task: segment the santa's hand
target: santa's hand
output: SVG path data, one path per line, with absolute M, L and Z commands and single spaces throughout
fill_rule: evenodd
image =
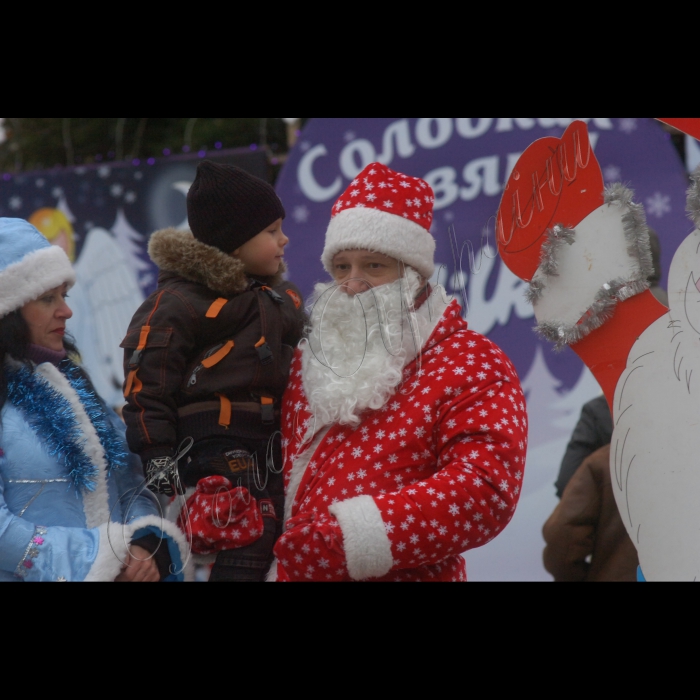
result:
M 274 553 L 290 581 L 350 581 L 347 571 L 342 531 L 336 519 L 328 514 L 320 516 L 298 516 L 287 521 L 287 529 L 275 544 Z

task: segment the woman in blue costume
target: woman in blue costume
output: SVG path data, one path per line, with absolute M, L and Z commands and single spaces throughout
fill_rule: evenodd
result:
M 26 220 L 0 217 L 0 581 L 177 581 L 191 578 L 187 544 L 179 529 L 161 517 L 156 499 L 144 486 L 140 460 L 127 451 L 122 421 L 97 396 L 86 373 L 66 355 L 74 347 L 64 338 L 66 321 L 72 314 L 65 299 L 75 277 L 65 251 L 52 245 Z

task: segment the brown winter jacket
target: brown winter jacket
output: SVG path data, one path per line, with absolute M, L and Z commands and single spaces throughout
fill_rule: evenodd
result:
M 543 556 L 545 568 L 553 575 L 555 581 L 635 581 L 638 562 L 636 550 L 624 526 L 613 495 L 609 464 L 610 444 L 598 449 L 583 461 L 565 488 L 560 503 L 542 528 L 546 546 Z
M 135 314 L 123 343 L 127 401 L 124 411 L 129 448 L 145 460 L 172 455 L 183 438 L 190 436 L 197 440 L 219 434 L 265 440 L 279 425 L 279 403 L 286 385 L 294 348 L 302 336 L 305 319 L 300 290 L 279 276 L 253 281 L 245 275 L 242 262 L 196 240 L 189 231 L 166 229 L 153 234 L 149 243 L 149 254 L 161 271 L 157 290 L 147 298 Z

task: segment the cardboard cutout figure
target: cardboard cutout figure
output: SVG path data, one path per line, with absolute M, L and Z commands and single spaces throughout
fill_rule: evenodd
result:
M 616 501 L 626 527 L 638 550 L 642 573 L 647 580 L 693 580 L 700 576 L 700 475 L 695 456 L 700 446 L 696 425 L 700 414 L 700 241 L 700 169 L 696 172 L 687 203 L 697 229 L 681 244 L 672 261 L 668 288 L 670 310 L 661 305 L 647 289 L 651 263 L 648 232 L 643 207 L 633 201 L 633 192 L 619 184 L 604 188 L 601 172 L 589 142 L 585 123 L 573 122 L 560 139 L 546 138 L 533 143 L 519 159 L 506 186 L 497 216 L 497 239 L 505 265 L 530 284 L 527 295 L 534 307 L 538 333 L 561 348 L 568 344 L 587 364 L 603 389 L 612 411 L 614 427 L 611 449 L 611 472 Z

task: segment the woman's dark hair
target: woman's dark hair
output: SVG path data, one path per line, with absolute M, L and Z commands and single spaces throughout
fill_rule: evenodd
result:
M 0 411 L 7 400 L 7 380 L 5 368 L 5 360 L 8 355 L 17 361 L 27 364 L 30 363 L 29 351 L 30 343 L 30 329 L 20 312 L 17 310 L 0 319 Z M 64 338 L 64 346 L 68 354 L 78 354 L 77 349 L 71 337 L 67 335 Z

